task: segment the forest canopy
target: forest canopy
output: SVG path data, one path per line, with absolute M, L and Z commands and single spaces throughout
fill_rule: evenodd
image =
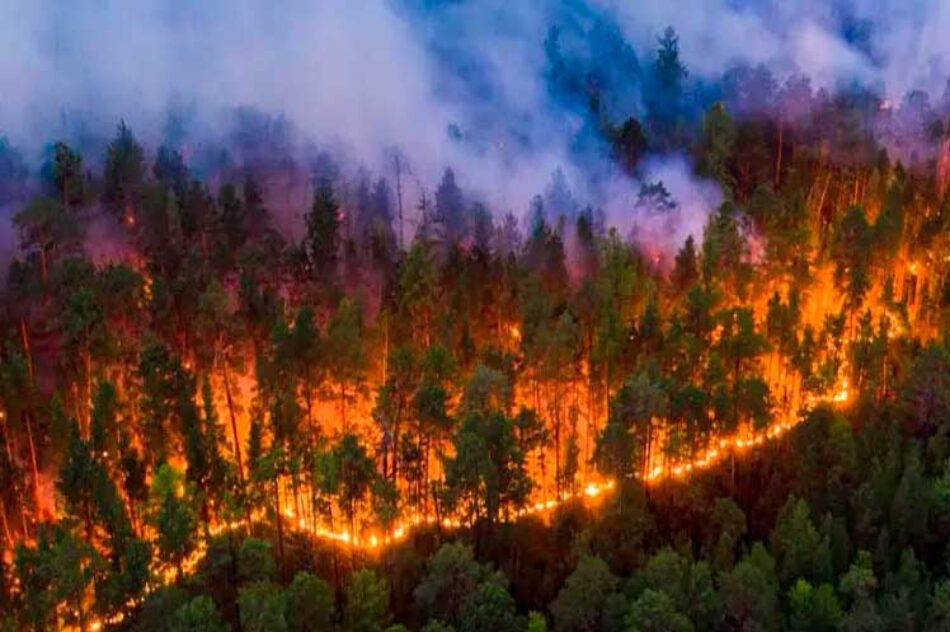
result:
M 579 49 L 576 23 L 552 24 L 536 47 L 544 61 L 546 90 L 584 123 L 570 129 L 570 159 L 522 209 L 498 205 L 464 163 L 443 165 L 434 181 L 423 181 L 412 156 L 393 149 L 378 169 L 328 147 L 298 149 L 286 120 L 243 109 L 233 132 L 212 150 L 173 137 L 151 146 L 120 119 L 105 144 L 55 137 L 36 166 L 12 142 L 0 140 L 0 199 L 12 209 L 12 250 L 0 304 L 0 629 L 227 630 L 593 632 L 664 630 L 950 630 L 950 255 L 950 98 L 912 90 L 896 105 L 869 86 L 818 87 L 801 72 L 779 76 L 763 65 L 731 65 L 714 81 L 694 76 L 673 27 L 656 34 L 654 48 L 638 52 L 620 33 L 598 20 Z M 455 143 L 490 138 L 450 127 Z M 617 203 L 615 183 L 634 194 Z

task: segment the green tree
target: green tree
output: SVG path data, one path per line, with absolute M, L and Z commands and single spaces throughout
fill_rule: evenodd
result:
M 226 632 L 227 628 L 223 622 L 212 600 L 206 596 L 199 596 L 181 606 L 175 613 L 174 619 L 169 627 L 170 632 Z
M 663 593 L 673 599 L 676 610 L 686 615 L 701 628 L 707 628 L 706 622 L 713 620 L 718 606 L 716 592 L 709 564 L 704 561 L 695 563 L 669 548 L 664 548 L 651 557 L 639 578 L 647 588 Z
M 701 145 L 699 150 L 700 154 L 700 160 L 704 172 L 716 180 L 728 190 L 734 188 L 736 183 L 731 171 L 736 146 L 737 136 L 735 125 L 723 103 L 717 102 L 710 106 L 707 110 L 703 120 Z
M 82 204 L 85 196 L 85 175 L 83 171 L 83 160 L 80 153 L 72 150 L 68 145 L 62 142 L 57 142 L 53 147 L 53 158 L 50 167 L 49 179 L 52 187 L 58 195 L 62 206 L 68 211 L 72 206 Z
M 789 616 L 788 629 L 797 632 L 832 632 L 838 629 L 842 616 L 841 609 L 833 588 L 830 584 L 822 584 L 815 588 L 806 580 L 800 578 L 788 592 Z
M 161 465 L 156 471 L 151 485 L 149 518 L 156 531 L 158 555 L 163 562 L 175 568 L 180 579 L 184 573 L 183 563 L 196 546 L 196 534 L 197 518 L 188 498 L 189 492 L 183 480 L 181 473 L 168 465 Z
M 284 591 L 285 610 L 284 615 L 287 625 L 288 632 L 332 632 L 333 628 L 334 600 L 333 592 L 327 582 L 301 570 L 294 578 Z
M 829 543 L 822 538 L 810 519 L 808 503 L 794 495 L 789 497 L 785 505 L 777 517 L 770 539 L 770 548 L 776 559 L 779 571 L 779 577 L 785 584 L 801 577 L 814 582 L 829 581 L 832 577 Z
M 950 581 L 944 580 L 934 585 L 933 591 L 930 596 L 930 600 L 926 623 L 926 629 L 936 632 L 947 632 L 950 628 Z
M 699 265 L 694 236 L 689 235 L 675 257 L 674 268 L 671 274 L 670 279 L 672 285 L 677 294 L 682 295 L 699 279 Z
M 463 605 L 478 585 L 485 581 L 501 581 L 500 577 L 496 576 L 485 566 L 476 561 L 471 547 L 462 543 L 445 543 L 427 560 L 425 574 L 413 591 L 414 603 L 421 613 L 429 618 L 455 625 L 459 623 Z
M 347 581 L 344 593 L 343 624 L 346 632 L 381 632 L 388 626 L 391 616 L 389 609 L 389 588 L 384 579 L 380 578 L 371 570 L 365 569 L 354 572 Z
M 366 449 L 354 434 L 344 434 L 325 459 L 325 481 L 331 484 L 331 491 L 336 494 L 339 503 L 346 517 L 351 536 L 356 537 L 356 518 L 360 507 L 367 497 L 377 476 L 372 458 L 368 455 Z
M 348 432 L 347 407 L 362 390 L 368 363 L 363 346 L 363 328 L 362 311 L 359 304 L 348 299 L 343 299 L 329 324 L 327 336 L 328 370 L 340 406 L 341 422 L 344 433 Z
M 275 580 L 277 573 L 277 569 L 272 550 L 272 546 L 269 542 L 248 536 L 242 541 L 237 553 L 237 572 L 239 581 L 243 583 L 250 583 Z
M 530 611 L 528 617 L 526 632 L 547 632 L 548 628 L 547 621 L 542 613 L 535 611 Z
M 432 341 L 432 321 L 437 308 L 438 274 L 426 243 L 417 239 L 412 244 L 401 266 L 397 290 L 399 315 L 402 320 L 409 329 L 413 340 L 424 348 L 428 348 Z
M 878 612 L 875 600 L 875 595 L 878 585 L 872 566 L 870 553 L 862 550 L 857 555 L 849 570 L 839 580 L 839 591 L 850 600 L 850 605 L 840 625 L 840 629 L 847 631 L 867 630 L 871 632 L 885 629 L 884 621 Z
M 720 595 L 723 604 L 725 616 L 739 629 L 776 629 L 779 611 L 778 583 L 775 571 L 775 562 L 760 543 L 755 543 L 750 553 L 720 579 Z
M 128 223 L 135 223 L 135 206 L 141 197 L 145 178 L 144 156 L 142 148 L 125 122 L 121 121 L 118 126 L 116 136 L 108 145 L 103 177 L 103 199 L 117 217 Z
M 646 477 L 650 463 L 650 452 L 657 420 L 667 415 L 669 403 L 667 395 L 656 381 L 646 371 L 630 376 L 611 401 L 607 426 L 598 439 L 594 457 L 600 471 L 611 474 L 622 480 L 636 473 Z
M 610 571 L 606 563 L 598 557 L 584 554 L 580 557 L 574 570 L 567 578 L 564 585 L 550 607 L 553 619 L 555 632 L 594 632 L 601 630 L 605 607 L 609 597 L 617 588 L 618 580 Z
M 653 88 L 647 101 L 647 108 L 654 138 L 661 147 L 671 147 L 675 145 L 678 127 L 684 114 L 683 99 L 687 69 L 680 59 L 677 35 L 672 27 L 667 27 L 661 37 L 658 38 L 658 48 L 653 66 L 652 81 Z
M 241 628 L 242 632 L 286 632 L 288 628 L 284 615 L 285 609 L 285 600 L 278 586 L 268 581 L 259 581 L 242 587 L 239 592 L 238 602 Z
M 57 201 L 44 197 L 36 197 L 25 207 L 14 215 L 13 224 L 19 235 L 20 246 L 26 254 L 35 253 L 39 261 L 41 282 L 45 285 L 49 278 L 52 267 L 64 256 L 69 254 L 79 245 L 81 236 L 80 227 L 75 217 L 67 212 Z
M 341 219 L 339 211 L 339 205 L 334 195 L 331 183 L 327 180 L 322 180 L 316 188 L 310 212 L 306 217 L 306 231 L 305 246 L 313 277 L 326 283 L 332 289 L 338 276 L 337 266 L 339 257 Z
M 526 470 L 525 458 L 518 445 L 513 421 L 497 410 L 489 413 L 468 413 L 452 439 L 455 455 L 445 459 L 445 481 L 450 507 L 462 506 L 465 514 L 473 524 L 476 519 L 485 518 L 490 526 L 501 517 L 507 518 L 526 502 L 532 484 Z
M 171 632 L 173 622 L 179 609 L 187 604 L 193 599 L 186 590 L 177 586 L 162 586 L 151 592 L 145 597 L 137 613 L 132 629 L 136 632 Z
M 695 629 L 689 619 L 683 614 L 677 611 L 674 600 L 664 592 L 647 589 L 632 603 L 625 619 L 626 629 L 630 632 L 691 632 Z
M 931 343 L 918 356 L 911 367 L 901 392 L 902 400 L 909 422 L 923 433 L 930 434 L 938 428 L 950 425 L 950 353 L 945 346 Z
M 521 628 L 515 610 L 515 602 L 505 587 L 498 582 L 481 582 L 464 602 L 460 615 L 459 632 L 482 632 L 486 630 L 496 630 L 500 632 L 518 632 Z

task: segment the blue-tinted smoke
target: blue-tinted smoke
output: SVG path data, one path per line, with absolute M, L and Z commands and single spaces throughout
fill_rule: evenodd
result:
M 182 147 L 194 172 L 206 177 L 237 163 L 266 163 L 274 156 L 288 156 L 305 175 L 319 150 L 330 150 L 351 173 L 358 165 L 392 178 L 393 151 L 405 157 L 408 198 L 433 189 L 444 166 L 454 167 L 463 188 L 498 212 L 523 213 L 531 197 L 549 187 L 552 172 L 560 168 L 578 201 L 604 207 L 611 222 L 629 228 L 638 184 L 616 166 L 602 128 L 647 113 L 658 36 L 668 24 L 676 28 L 689 82 L 682 115 L 695 119 L 719 90 L 718 79 L 734 63 L 764 64 L 780 79 L 799 71 L 809 74 L 815 87 L 858 81 L 896 99 L 911 87 L 941 93 L 950 57 L 950 11 L 943 2 L 919 0 L 690 0 L 665 1 L 577 0 L 518 2 L 507 0 L 368 0 L 360 2 L 290 0 L 278 4 L 256 0 L 153 0 L 68 3 L 57 0 L 1 0 L 0 5 L 0 131 L 18 150 L 35 176 L 49 142 L 62 138 L 83 150 L 94 167 L 119 119 L 125 119 L 149 148 L 166 142 Z M 646 179 L 673 168 L 689 171 L 685 160 L 646 160 Z M 684 173 L 681 186 L 708 189 Z M 694 191 L 671 191 L 678 198 L 697 197 Z M 307 197 L 287 195 L 291 207 Z M 290 188 L 306 176 L 289 177 Z M 695 209 L 696 219 L 709 210 Z

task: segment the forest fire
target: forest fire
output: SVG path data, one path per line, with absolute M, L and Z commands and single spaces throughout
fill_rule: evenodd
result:
M 377 18 L 333 34 L 366 34 L 381 47 L 409 31 L 411 50 L 451 22 L 453 45 L 428 41 L 426 75 L 418 84 L 389 84 L 359 72 L 358 106 L 331 98 L 286 111 L 347 117 L 344 125 L 315 140 L 300 121 L 243 107 L 213 126 L 204 111 L 170 111 L 160 133 L 131 112 L 106 133 L 65 106 L 36 148 L 20 151 L 0 135 L 0 206 L 15 232 L 0 305 L 0 629 L 383 632 L 576 632 L 663 629 L 945 629 L 950 627 L 950 254 L 950 92 L 939 102 L 917 89 L 898 100 L 876 85 L 840 89 L 743 63 L 714 78 L 686 68 L 672 27 L 638 51 L 615 16 L 593 6 L 544 4 L 545 24 L 529 24 L 532 76 L 495 85 L 498 63 L 460 37 L 483 9 L 461 3 L 411 3 L 397 33 L 377 34 L 394 3 L 371 3 Z M 466 101 L 411 111 L 412 99 L 369 108 L 376 88 Z M 526 26 L 521 10 L 484 21 Z M 294 89 L 310 93 L 311 67 Z M 268 104 L 286 99 L 275 79 Z M 350 44 L 335 43 L 316 65 Z M 322 13 L 314 28 L 340 18 Z

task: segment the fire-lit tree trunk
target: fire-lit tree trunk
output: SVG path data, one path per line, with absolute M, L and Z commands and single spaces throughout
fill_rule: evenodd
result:
M 247 487 L 244 470 L 239 436 L 233 398 L 230 383 L 230 378 L 226 358 L 221 362 L 223 375 L 223 379 L 232 435 L 234 452 L 243 501 L 248 529 L 250 530 L 252 523 L 252 518 L 250 506 L 248 499 Z
M 339 403 L 341 428 L 344 435 L 349 433 L 346 411 L 347 385 L 345 378 L 341 378 L 339 382 Z
M 92 386 L 92 364 L 91 355 L 89 347 L 89 337 L 87 332 L 84 342 L 83 349 L 83 356 L 85 379 L 85 394 L 82 409 L 82 418 L 84 419 L 85 431 L 85 436 L 88 438 L 90 430 L 91 420 Z
M 555 393 L 553 397 L 553 410 L 552 418 L 554 426 L 555 474 L 555 496 L 560 497 L 561 459 L 561 453 L 560 438 L 561 430 L 560 407 L 560 399 L 559 394 L 560 380 L 556 380 L 555 387 Z
M 2 498 L 0 498 L 0 524 L 2 524 L 3 531 L 6 544 L 6 548 L 12 549 L 15 543 L 10 530 L 5 504 Z
M 29 411 L 24 411 L 25 424 L 27 431 L 29 449 L 33 481 L 34 492 L 37 515 L 39 515 L 42 508 L 37 457 L 31 420 L 32 415 Z
M 273 484 L 276 528 L 278 544 L 278 573 L 282 580 L 285 572 L 284 546 L 283 531 L 283 523 L 280 500 L 279 477 L 275 476 Z
M 41 506 L 38 468 L 36 451 L 31 419 L 32 415 L 30 402 L 27 402 L 27 406 L 23 413 L 27 431 L 36 507 L 38 513 Z M 35 388 L 35 383 L 34 368 L 30 342 L 29 332 L 25 320 L 21 317 L 20 324 L 21 336 L 27 362 L 30 389 Z

